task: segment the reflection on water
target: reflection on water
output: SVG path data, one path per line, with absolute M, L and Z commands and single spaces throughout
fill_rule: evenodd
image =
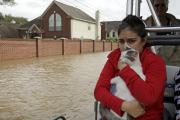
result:
M 52 57 L 47 57 L 36 59 L 21 60 L 4 62 L 5 63 L 0 63 L 0 120 L 52 120 L 58 116 L 65 115 L 68 120 L 94 120 L 94 102 L 93 91 L 97 80 L 101 70 L 106 60 L 107 53 L 95 53 L 93 54 L 75 55 Z

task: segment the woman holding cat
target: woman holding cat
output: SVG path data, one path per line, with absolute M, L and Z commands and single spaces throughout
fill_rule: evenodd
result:
M 120 50 L 118 49 L 114 50 L 108 55 L 108 59 L 101 73 L 98 81 L 95 88 L 94 93 L 96 100 L 100 101 L 103 106 L 107 108 L 111 109 L 119 115 L 122 116 L 124 112 L 126 112 L 137 120 L 161 120 L 163 109 L 163 99 L 165 86 L 164 86 L 166 78 L 166 70 L 164 61 L 160 57 L 156 55 L 149 49 L 145 47 L 146 41 L 146 37 L 147 33 L 146 32 L 144 23 L 137 17 L 132 15 L 128 15 L 122 22 L 120 26 L 118 31 L 119 39 L 121 46 Z M 132 48 L 138 51 L 140 55 L 140 59 L 142 66 L 143 73 L 146 77 L 145 81 L 141 80 L 141 79 L 134 70 L 132 70 L 128 64 L 119 60 L 120 55 L 122 51 L 126 50 L 127 46 Z M 128 102 L 119 98 L 114 96 L 110 93 L 111 79 L 116 76 L 120 76 L 125 82 L 131 93 L 136 99 Z

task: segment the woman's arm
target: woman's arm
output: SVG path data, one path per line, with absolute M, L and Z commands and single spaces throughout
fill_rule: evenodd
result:
M 146 80 L 144 81 L 138 76 L 136 72 L 132 70 L 129 66 L 127 66 L 121 70 L 120 69 L 119 74 L 126 83 L 132 94 L 139 102 L 146 106 L 152 105 L 153 104 L 158 100 L 161 95 L 163 95 L 164 88 L 166 77 L 166 70 L 164 62 L 160 59 L 156 58 L 158 59 L 155 59 L 146 65 L 145 76 L 146 76 Z
M 94 95 L 96 99 L 97 100 L 101 102 L 105 107 L 110 108 L 118 114 L 121 115 L 124 113 L 120 110 L 123 100 L 119 99 L 118 97 L 114 96 L 110 93 L 110 81 L 115 75 L 116 70 L 115 69 L 113 65 L 110 61 L 109 58 L 105 65 L 101 73 L 97 83 L 94 91 Z

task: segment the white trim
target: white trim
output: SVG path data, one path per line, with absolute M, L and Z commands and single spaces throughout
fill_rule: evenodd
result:
M 78 18 L 71 17 L 73 18 L 73 19 L 82 21 L 90 23 L 92 23 L 96 24 L 96 22 L 94 22 L 82 19 Z
M 41 34 L 41 30 L 36 26 L 38 25 L 34 24 L 27 30 L 30 31 L 34 28 L 33 27 L 37 28 L 37 29 Z
M 48 7 L 43 13 L 41 16 L 42 18 L 44 16 L 51 7 L 53 4 L 57 4 L 55 2 L 55 0 L 52 1 L 52 2 Z
M 62 8 L 57 5 L 55 0 L 53 0 L 53 1 L 43 13 L 41 16 L 42 18 L 52 6 L 54 4 L 56 4 L 63 12 L 67 14 L 67 16 L 69 16 L 74 19 L 83 21 L 91 23 L 97 23 L 95 22 L 86 20 L 78 18 L 75 18 L 70 15 L 63 10 Z M 77 9 L 78 9 L 78 8 L 77 7 Z M 85 12 L 85 14 L 86 14 L 86 13 Z M 89 15 L 88 14 L 88 16 L 89 16 Z

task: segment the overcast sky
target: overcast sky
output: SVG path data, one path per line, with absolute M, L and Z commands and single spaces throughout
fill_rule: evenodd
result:
M 121 20 L 125 17 L 126 13 L 126 1 L 128 0 L 56 0 L 58 1 L 78 8 L 82 10 L 91 16 L 94 17 L 95 11 L 99 9 L 101 14 L 101 21 L 120 20 Z M 4 14 L 11 14 L 12 16 L 16 16 L 28 18 L 28 20 L 31 20 L 41 15 L 47 8 L 53 0 L 15 0 L 15 1 L 17 4 L 16 5 L 12 7 L 6 6 L 0 6 L 0 11 Z M 169 5 L 169 9 L 168 11 L 169 13 L 173 13 L 176 17 L 180 19 L 180 9 L 179 4 L 180 6 L 180 0 L 168 0 L 170 1 Z M 150 13 L 147 5 L 146 0 L 142 0 L 141 15 L 145 18 L 150 15 Z

